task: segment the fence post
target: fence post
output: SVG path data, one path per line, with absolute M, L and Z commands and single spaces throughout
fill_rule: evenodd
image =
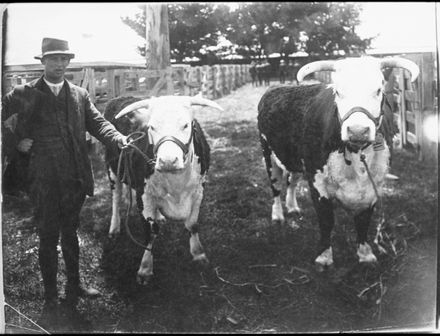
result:
M 214 66 L 215 72 L 215 93 L 216 97 L 222 97 L 223 95 L 223 85 L 222 76 L 221 65 L 218 64 Z
M 3 252 L 2 233 L 0 236 L 0 334 L 5 334 L 5 311 L 4 309 L 5 305 L 4 290 L 3 267 L 3 255 L 2 250 Z M 1 24 L 0 32 L 3 37 L 6 29 L 5 25 L 7 17 L 7 13 L 6 8 L 7 4 L 0 4 L 1 21 L 0 26 Z M 3 54 L 0 54 L 0 64 L 3 64 Z M 3 92 L 2 88 L 3 84 L 3 81 L 1 81 L 0 86 L 0 92 Z M 3 51 L 5 46 L 5 42 L 3 39 L 2 43 Z M 0 221 L 0 232 L 2 232 L 2 221 Z M 1 148 L 0 153 L 1 155 Z M 2 168 L 3 171 L 3 167 Z
M 403 69 L 399 69 L 396 73 L 396 82 L 397 80 L 399 84 L 398 86 L 400 90 L 399 105 L 399 121 L 400 139 L 399 143 L 398 148 L 401 149 L 406 145 L 406 114 L 405 89 L 405 85 Z
M 153 70 L 153 72 L 159 70 L 159 78 L 155 82 L 151 90 L 151 95 L 159 95 L 163 86 L 166 85 L 166 94 L 173 94 L 173 88 L 172 73 L 170 61 L 170 47 L 169 38 L 168 15 L 167 4 L 162 4 L 146 3 L 146 10 L 146 64 L 147 72 Z M 149 80 L 151 86 L 151 80 Z
M 209 65 L 204 65 L 203 67 L 202 74 L 203 72 L 202 79 L 202 95 L 210 99 L 213 99 L 213 82 L 212 69 Z
M 427 160 L 432 161 L 436 159 L 438 142 L 431 142 L 423 132 L 423 128 L 424 122 L 428 116 L 435 114 L 434 108 L 435 86 L 435 69 L 432 67 L 435 63 L 435 57 L 434 53 L 423 53 L 422 55 L 420 67 L 421 69 L 420 74 L 421 78 L 420 85 L 421 92 L 420 107 L 420 116 L 415 120 L 418 120 L 417 128 L 419 128 L 421 149 L 420 153 L 419 160 Z

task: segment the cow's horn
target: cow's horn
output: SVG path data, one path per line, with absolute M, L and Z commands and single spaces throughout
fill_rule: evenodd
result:
M 401 57 L 388 57 L 390 58 L 385 58 L 381 60 L 381 68 L 392 67 L 398 67 L 403 68 L 407 70 L 411 73 L 411 82 L 415 81 L 418 76 L 420 72 L 418 65 L 412 61 Z
M 335 71 L 334 65 L 334 61 L 330 60 L 323 60 L 321 61 L 317 61 L 309 63 L 300 68 L 297 74 L 297 78 L 298 82 L 300 82 L 308 75 L 315 72 L 322 71 Z
M 149 104 L 150 104 L 149 99 L 145 99 L 145 100 L 138 101 L 127 106 L 118 113 L 115 117 L 115 119 L 117 119 L 135 110 L 142 108 L 148 108 Z
M 213 101 L 204 98 L 200 95 L 195 95 L 197 96 L 190 97 L 190 104 L 192 105 L 196 105 L 209 106 L 221 110 L 219 111 L 224 111 L 222 107 Z

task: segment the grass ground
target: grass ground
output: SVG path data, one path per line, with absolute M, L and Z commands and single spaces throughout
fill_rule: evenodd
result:
M 204 128 L 211 146 L 211 165 L 200 215 L 200 237 L 211 263 L 211 269 L 200 269 L 192 263 L 189 251 L 189 236 L 181 223 L 171 222 L 162 227 L 154 248 L 155 260 L 155 274 L 152 283 L 145 287 L 136 284 L 135 277 L 143 251 L 131 242 L 124 230 L 117 240 L 108 240 L 107 234 L 110 217 L 110 192 L 101 156 L 94 156 L 96 196 L 88 198 L 81 214 L 80 242 L 81 246 L 80 268 L 84 282 L 101 290 L 102 296 L 94 301 L 81 299 L 79 309 L 92 321 L 91 332 L 302 332 L 398 329 L 409 330 L 434 329 L 437 279 L 438 166 L 417 162 L 415 154 L 405 150 L 395 152 L 392 170 L 401 178 L 396 181 L 388 181 L 385 188 L 384 206 L 386 223 L 384 231 L 389 237 L 386 254 L 380 254 L 377 267 L 362 267 L 356 261 L 355 232 L 349 216 L 342 210 L 336 211 L 337 221 L 333 236 L 335 268 L 323 273 L 316 272 L 311 262 L 317 245 L 319 233 L 306 182 L 300 183 L 299 202 L 304 211 L 302 218 L 295 218 L 301 227 L 295 231 L 288 225 L 272 224 L 270 220 L 271 194 L 263 163 L 256 125 L 256 107 L 266 88 L 256 88 L 246 85 L 228 96 L 217 100 L 226 112 L 209 109 L 198 109 L 196 116 Z M 5 294 L 7 303 L 34 321 L 39 317 L 43 301 L 42 285 L 37 256 L 38 238 L 32 226 L 22 219 L 31 217 L 29 201 L 5 196 L 3 204 L 3 242 Z M 11 308 L 6 306 L 6 319 L 11 331 L 14 325 L 31 329 L 37 329 Z M 130 217 L 130 227 L 135 236 L 141 234 L 140 222 L 134 217 Z M 59 286 L 61 297 L 65 278 L 63 261 L 60 257 Z M 372 241 L 376 228 L 374 223 L 369 233 Z M 72 331 L 61 328 L 58 332 Z

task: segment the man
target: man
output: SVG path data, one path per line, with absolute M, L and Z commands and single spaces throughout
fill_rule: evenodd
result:
M 287 73 L 287 66 L 284 60 L 280 60 L 278 72 L 280 84 L 284 84 L 285 82 L 286 77 Z
M 3 100 L 3 116 L 8 119 L 15 114 L 17 118 L 14 133 L 17 144 L 16 149 L 22 153 L 29 153 L 29 165 L 28 172 L 30 197 L 34 206 L 34 216 L 40 240 L 39 251 L 39 262 L 44 285 L 44 305 L 40 323 L 47 327 L 54 327 L 58 320 L 57 271 L 58 259 L 57 246 L 60 235 L 62 252 L 66 267 L 67 278 L 65 304 L 73 319 L 77 314 L 76 307 L 79 296 L 96 296 L 100 294 L 96 289 L 83 287 L 80 283 L 79 268 L 79 247 L 77 233 L 80 211 L 87 195 L 93 196 L 93 179 L 91 165 L 87 152 L 86 131 L 108 146 L 126 145 L 126 138 L 115 129 L 112 124 L 105 120 L 94 106 L 86 90 L 70 83 L 64 78 L 66 69 L 74 55 L 69 49 L 67 41 L 51 38 L 44 38 L 42 42 L 42 54 L 34 57 L 40 60 L 44 67 L 44 73 L 42 77 L 29 83 L 15 87 Z
M 250 65 L 249 71 L 251 76 L 252 84 L 253 87 L 258 86 L 257 75 L 256 63 L 253 60 Z

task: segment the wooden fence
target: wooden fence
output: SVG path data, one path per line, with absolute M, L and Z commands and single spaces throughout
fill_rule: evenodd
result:
M 148 97 L 152 95 L 149 86 L 149 79 L 156 74 L 139 66 L 100 64 L 89 64 L 85 63 L 71 66 L 66 73 L 66 78 L 75 84 L 88 89 L 91 97 L 98 109 L 103 107 L 109 99 L 120 96 Z M 173 83 L 175 95 L 186 95 L 193 96 L 200 92 L 209 99 L 215 99 L 229 94 L 251 80 L 248 64 L 237 65 L 233 64 L 226 65 L 200 66 L 192 67 L 188 65 L 172 65 L 171 74 Z M 9 91 L 16 85 L 26 83 L 41 76 L 43 69 L 37 65 L 10 67 L 6 70 L 3 78 L 4 90 L 3 94 Z M 159 95 L 164 93 L 159 91 Z
M 110 99 L 120 96 L 130 96 L 146 98 L 155 95 L 165 95 L 167 89 L 155 90 L 150 79 L 162 74 L 156 71 L 147 70 L 143 67 L 134 65 L 102 63 L 77 63 L 68 68 L 65 77 L 73 83 L 87 89 L 93 102 L 99 111 L 103 112 L 106 104 Z M 170 74 L 166 72 L 165 76 L 171 76 L 175 95 L 186 95 L 193 96 L 201 92 L 204 97 L 214 99 L 221 97 L 230 93 L 251 80 L 249 70 L 249 65 L 245 64 L 241 65 L 228 64 L 230 65 L 199 66 L 193 67 L 186 65 L 172 65 Z M 21 65 L 7 67 L 3 77 L 3 95 L 11 90 L 17 85 L 26 83 L 40 77 L 43 71 L 41 65 Z M 91 142 L 94 151 L 99 150 L 100 146 L 96 146 L 97 141 L 87 133 L 87 137 Z
M 400 131 L 399 138 L 399 146 L 404 147 L 411 146 L 416 150 L 419 160 L 433 162 L 437 162 L 438 146 L 438 139 L 429 139 L 425 133 L 425 126 L 429 127 L 433 127 L 438 131 L 438 121 L 433 125 L 426 125 L 430 117 L 434 116 L 433 120 L 437 120 L 438 103 L 437 96 L 437 71 L 435 57 L 435 53 L 423 53 L 419 54 L 405 55 L 405 57 L 412 60 L 417 63 L 420 69 L 420 74 L 418 78 L 415 82 L 411 83 L 409 73 L 402 69 L 395 69 L 394 72 L 399 84 L 398 87 L 400 91 L 399 112 L 398 118 Z

